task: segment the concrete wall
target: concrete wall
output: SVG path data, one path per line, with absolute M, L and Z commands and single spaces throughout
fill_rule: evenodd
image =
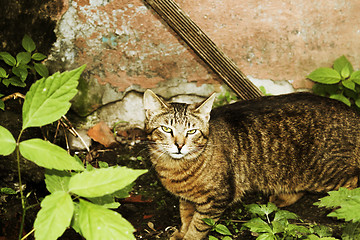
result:
M 147 88 L 151 88 L 166 98 L 187 94 L 200 97 L 222 89 L 224 85 L 219 79 L 175 33 L 141 0 L 73 0 L 68 3 L 68 8 L 58 23 L 56 31 L 57 41 L 54 46 L 49 64 L 53 70 L 71 69 L 86 63 L 87 67 L 81 85 L 81 91 L 74 104 L 74 108 L 80 115 L 87 115 L 100 107 L 100 109 L 88 116 L 88 120 L 97 121 L 99 117 L 111 124 L 121 120 L 130 122 L 136 125 L 141 125 L 143 118 L 142 114 L 141 93 Z M 351 61 L 356 69 L 360 66 L 360 1 L 336 0 L 331 1 L 323 0 L 270 0 L 266 1 L 254 0 L 200 0 L 196 1 L 176 0 L 179 5 L 226 54 L 235 61 L 242 71 L 252 79 L 257 86 L 265 86 L 267 92 L 275 94 L 288 92 L 311 87 L 311 83 L 305 78 L 310 72 L 319 67 L 330 67 L 332 62 L 339 56 L 344 55 Z M 85 125 L 91 126 L 91 121 Z

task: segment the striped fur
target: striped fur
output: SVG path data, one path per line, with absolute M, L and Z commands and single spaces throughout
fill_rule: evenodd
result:
M 181 239 L 194 240 L 205 238 L 209 228 L 201 219 L 209 217 L 217 221 L 227 206 L 241 199 L 246 191 L 261 191 L 272 194 L 270 199 L 280 206 L 285 206 L 293 203 L 307 191 L 319 192 L 337 189 L 342 186 L 350 188 L 357 187 L 360 168 L 360 118 L 355 111 L 340 102 L 306 93 L 298 93 L 279 96 L 263 97 L 255 100 L 239 102 L 210 110 L 214 99 L 213 95 L 202 103 L 191 105 L 176 103 L 166 103 L 148 89 L 143 97 L 146 115 L 145 129 L 148 133 L 151 160 L 164 186 L 171 192 L 180 197 L 180 213 L 183 227 L 170 239 Z

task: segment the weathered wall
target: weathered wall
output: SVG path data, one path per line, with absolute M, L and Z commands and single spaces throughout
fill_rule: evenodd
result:
M 98 116 L 109 117 L 108 122 L 113 123 L 117 120 L 134 121 L 141 125 L 141 92 L 148 88 L 155 88 L 158 93 L 167 98 L 177 95 L 188 94 L 203 96 L 220 89 L 221 84 L 218 78 L 168 26 L 141 0 L 71 0 L 66 12 L 58 24 L 56 32 L 58 39 L 53 48 L 50 64 L 54 70 L 70 69 L 86 63 L 87 67 L 80 89 L 81 93 L 75 101 L 74 108 L 81 114 L 85 115 L 105 104 L 109 105 L 88 118 L 94 119 Z M 175 0 L 180 6 L 227 55 L 235 61 L 242 71 L 259 85 L 265 85 L 271 93 L 287 92 L 311 87 L 305 76 L 320 66 L 329 66 L 338 57 L 345 54 L 355 67 L 360 66 L 360 19 L 357 15 L 360 11 L 360 1 L 335 0 L 331 1 L 323 0 L 271 0 L 267 1 L 251 0 L 225 0 L 221 1 L 211 0 L 201 0 L 195 1 Z M 119 109 L 127 101 L 132 103 L 131 108 Z M 127 96 L 132 100 L 118 101 Z M 135 117 L 121 118 L 126 115 Z

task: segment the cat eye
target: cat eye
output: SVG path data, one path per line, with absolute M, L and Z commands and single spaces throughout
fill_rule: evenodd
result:
M 172 131 L 172 129 L 168 127 L 164 126 L 161 126 L 161 129 L 166 133 L 171 133 Z
M 192 130 L 188 130 L 187 133 L 187 134 L 191 134 L 189 135 L 194 134 L 195 134 L 197 130 L 195 129 L 190 129 Z

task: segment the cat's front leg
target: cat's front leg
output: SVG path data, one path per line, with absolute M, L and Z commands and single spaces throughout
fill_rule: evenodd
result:
M 197 212 L 195 212 L 191 223 L 190 224 L 188 230 L 185 235 L 184 234 L 183 240 L 193 240 L 195 239 L 200 240 L 205 239 L 205 238 L 207 235 L 211 228 L 211 226 L 207 225 L 202 219 L 207 218 L 208 217 L 204 215 Z M 213 219 L 217 222 L 219 218 L 211 218 Z
M 202 206 L 197 205 L 191 221 L 185 234 L 183 238 L 183 240 L 200 240 L 204 239 L 207 235 L 211 228 L 211 226 L 210 226 L 203 221 L 203 219 L 208 218 L 210 218 L 217 222 L 225 209 L 221 208 L 215 208 L 212 206 Z
M 183 199 L 180 199 L 180 203 L 179 206 L 181 221 L 182 225 L 180 231 L 176 231 L 171 237 L 170 240 L 174 240 L 183 239 L 184 236 L 188 229 L 193 217 L 195 209 L 195 204 L 191 202 L 187 201 Z

